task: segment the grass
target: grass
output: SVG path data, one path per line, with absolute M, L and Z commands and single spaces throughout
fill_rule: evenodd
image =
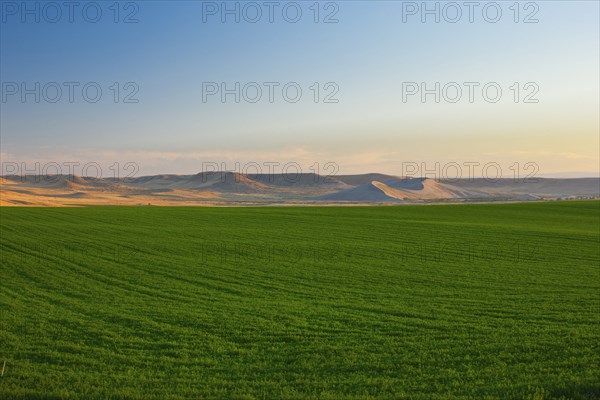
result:
M 341 208 L 162 208 L 147 207 L 0 208 L 0 356 L 8 359 L 4 377 L 0 378 L 0 399 L 181 399 L 600 399 L 600 202 L 559 202 L 527 204 Z

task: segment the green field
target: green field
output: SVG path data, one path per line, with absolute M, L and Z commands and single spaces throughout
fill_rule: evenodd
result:
M 95 207 L 81 208 L 1 208 L 0 357 L 8 359 L 4 375 L 0 380 L 0 399 L 521 399 L 600 399 L 600 202 L 557 202 L 521 204 L 393 207 L 219 208 Z

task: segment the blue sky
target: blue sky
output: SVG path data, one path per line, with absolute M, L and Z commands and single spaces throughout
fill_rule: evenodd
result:
M 44 3 L 28 2 L 30 8 L 40 7 L 40 23 L 30 14 L 23 23 L 21 2 L 2 2 L 0 75 L 4 86 L 0 125 L 3 162 L 94 161 L 104 164 L 132 161 L 140 164 L 140 173 L 197 173 L 200 162 L 298 162 L 304 165 L 336 161 L 343 173 L 376 171 L 397 173 L 401 161 L 442 162 L 494 161 L 508 167 L 515 162 L 537 162 L 542 174 L 568 173 L 598 175 L 598 135 L 599 3 L 595 1 L 548 1 L 519 3 L 519 23 L 514 22 L 513 2 L 498 2 L 503 13 L 498 23 L 487 22 L 478 7 L 472 24 L 464 14 L 458 23 L 420 19 L 420 14 L 403 16 L 410 2 L 374 1 L 319 2 L 319 23 L 314 23 L 314 1 L 298 2 L 303 15 L 297 23 L 286 22 L 280 9 L 291 2 L 277 2 L 273 23 L 268 22 L 266 11 L 257 23 L 235 22 L 230 14 L 224 24 L 219 15 L 202 15 L 214 5 L 221 9 L 223 2 L 177 1 L 120 2 L 117 24 L 111 2 L 97 2 L 102 13 L 98 23 L 89 23 L 76 8 L 72 24 L 65 11 L 57 24 L 46 21 L 55 14 L 43 14 Z M 495 82 L 504 90 L 500 101 L 492 104 L 477 96 L 474 102 L 435 102 L 430 95 L 423 104 L 418 95 L 403 103 L 402 92 L 404 82 L 434 83 Z M 296 82 L 304 92 L 298 103 L 287 103 L 276 89 L 275 101 L 235 102 L 230 95 L 223 104 L 218 95 L 203 103 L 203 82 L 234 83 Z M 98 103 L 87 103 L 76 88 L 74 102 L 67 101 L 66 91 L 56 104 L 5 94 L 10 83 L 33 85 L 54 82 L 96 83 L 104 91 Z M 338 88 L 337 103 L 323 103 L 324 85 L 332 81 Z M 523 103 L 524 83 L 536 83 L 538 103 Z M 136 103 L 122 103 L 128 81 L 137 86 Z M 521 101 L 515 104 L 510 87 L 518 81 Z M 311 87 L 317 81 L 321 100 L 315 104 Z M 523 23 L 523 18 L 534 11 L 539 23 Z M 120 102 L 113 102 L 113 83 L 118 82 Z M 133 11 L 138 23 L 123 23 L 123 18 Z M 323 23 L 323 18 L 335 10 L 336 23 Z

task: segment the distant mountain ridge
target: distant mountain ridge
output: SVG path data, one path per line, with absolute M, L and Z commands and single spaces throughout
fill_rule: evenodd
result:
M 81 177 L 75 175 L 33 176 L 8 175 L 0 178 L 1 205 L 71 205 L 104 204 L 212 205 L 245 204 L 390 204 L 422 202 L 505 201 L 546 200 L 578 197 L 593 198 L 600 196 L 600 178 L 574 178 L 570 179 L 540 178 L 529 180 L 500 179 L 494 181 L 481 178 L 474 179 L 442 180 L 396 176 L 374 173 L 355 175 L 323 176 L 312 173 L 304 174 L 244 174 L 226 171 L 186 175 L 168 174 L 117 179 L 107 178 Z

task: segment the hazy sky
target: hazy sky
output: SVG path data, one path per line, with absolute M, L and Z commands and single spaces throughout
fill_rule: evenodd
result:
M 379 172 L 400 174 L 405 163 L 414 162 L 431 167 L 436 163 L 497 162 L 507 177 L 514 163 L 537 163 L 540 175 L 567 174 L 589 176 L 599 174 L 599 1 L 478 2 L 471 9 L 463 3 L 427 2 L 428 10 L 439 9 L 439 23 L 435 14 L 422 14 L 422 2 L 360 1 L 247 2 L 155 1 L 123 2 L 116 9 L 112 2 L 81 2 L 72 11 L 60 1 L 48 7 L 46 2 L 10 2 L 2 1 L 0 74 L 2 83 L 1 128 L 2 162 L 62 162 L 137 163 L 140 174 L 200 172 L 203 162 L 225 163 L 226 169 L 234 169 L 234 163 L 296 162 L 307 168 L 316 163 L 336 162 L 340 173 Z M 431 93 L 421 98 L 422 82 Z M 223 84 L 230 91 L 223 99 L 220 92 Z M 436 103 L 436 81 L 440 84 Z M 263 96 L 256 101 L 259 87 Z

